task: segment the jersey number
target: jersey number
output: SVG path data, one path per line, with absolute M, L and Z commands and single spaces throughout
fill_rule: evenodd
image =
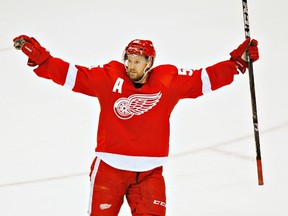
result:
M 193 70 L 191 69 L 186 69 L 180 68 L 182 69 L 178 69 L 178 75 L 184 75 L 187 76 L 185 75 L 192 76 L 193 74 Z

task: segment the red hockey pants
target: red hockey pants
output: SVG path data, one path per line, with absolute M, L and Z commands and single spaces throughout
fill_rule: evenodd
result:
M 149 171 L 141 172 L 135 172 L 116 169 L 108 165 L 97 157 L 92 163 L 90 176 L 91 182 L 91 192 L 88 212 L 90 216 L 117 216 L 123 203 L 125 195 L 133 216 L 165 216 L 166 208 L 166 200 L 164 179 L 162 175 L 162 166 Z

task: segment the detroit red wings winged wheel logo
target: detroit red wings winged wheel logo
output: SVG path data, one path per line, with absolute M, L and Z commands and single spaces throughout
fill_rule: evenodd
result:
M 114 111 L 117 116 L 121 119 L 126 120 L 131 118 L 135 115 L 141 115 L 146 112 L 153 108 L 159 101 L 163 93 L 159 92 L 158 93 L 152 94 L 134 94 L 130 96 L 127 98 L 119 98 L 114 104 Z

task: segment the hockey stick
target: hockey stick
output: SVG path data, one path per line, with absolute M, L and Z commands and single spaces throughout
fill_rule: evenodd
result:
M 253 65 L 252 60 L 251 60 L 249 55 L 247 55 L 248 63 L 249 78 L 250 86 L 251 101 L 252 105 L 253 119 L 254 131 L 254 135 L 256 146 L 256 159 L 257 165 L 258 179 L 258 183 L 259 185 L 263 185 L 264 183 L 263 179 L 262 164 L 259 134 L 258 123 L 257 108 L 256 104 L 255 87 L 254 80 Z M 250 38 L 250 30 L 248 14 L 248 7 L 247 0 L 242 0 L 243 12 L 244 24 L 245 36 L 246 38 Z

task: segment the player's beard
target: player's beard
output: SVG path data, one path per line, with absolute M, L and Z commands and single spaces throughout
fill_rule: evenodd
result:
M 128 73 L 129 78 L 133 81 L 135 82 L 139 81 L 143 78 L 144 74 L 145 73 L 140 74 L 135 71 L 136 70 L 129 70 Z

